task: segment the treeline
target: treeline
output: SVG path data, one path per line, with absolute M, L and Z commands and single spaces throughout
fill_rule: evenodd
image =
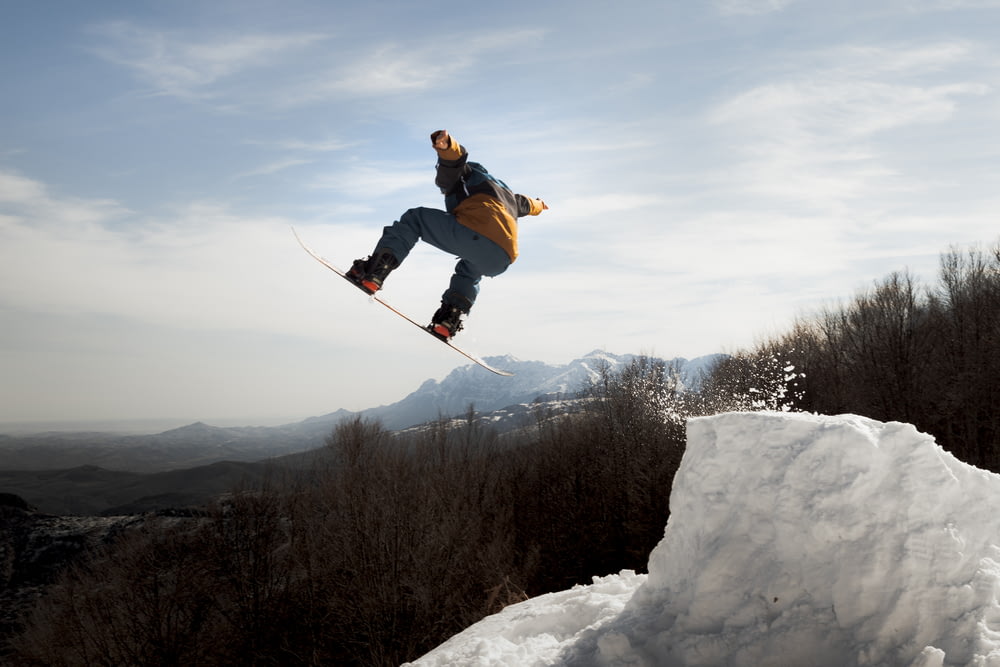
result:
M 479 619 L 511 603 L 625 569 L 645 570 L 649 553 L 664 534 L 671 482 L 684 448 L 684 419 L 705 403 L 679 391 L 675 370 L 646 357 L 617 373 L 607 371 L 581 394 L 579 412 L 554 412 L 540 406 L 531 425 L 514 437 L 501 437 L 481 424 L 472 410 L 460 424 L 443 420 L 416 436 L 401 437 L 386 431 L 379 423 L 357 419 L 341 424 L 328 440 L 326 454 L 310 471 L 273 479 L 261 488 L 239 490 L 198 519 L 167 518 L 126 535 L 70 572 L 39 603 L 12 645 L 11 662 L 30 665 L 156 664 L 161 665 L 397 665 L 416 658 Z
M 756 369 L 779 358 L 794 370 L 790 398 L 797 409 L 825 414 L 855 413 L 880 420 L 907 422 L 934 436 L 939 444 L 964 462 L 1000 473 L 1000 243 L 991 248 L 953 249 L 942 255 L 936 284 L 923 286 L 907 272 L 894 273 L 860 293 L 850 302 L 827 308 L 815 316 L 801 319 L 786 333 L 730 358 L 716 369 L 711 380 L 715 392 L 746 391 L 761 381 Z

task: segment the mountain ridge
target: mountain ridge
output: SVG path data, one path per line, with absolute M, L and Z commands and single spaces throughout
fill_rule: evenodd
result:
M 317 449 L 338 423 L 354 416 L 380 420 L 388 430 L 402 430 L 439 418 L 463 415 L 472 407 L 480 414 L 533 402 L 540 397 L 556 398 L 577 393 L 599 377 L 602 367 L 615 373 L 640 355 L 617 355 L 597 350 L 561 366 L 538 361 L 521 361 L 511 356 L 491 357 L 491 361 L 512 369 L 517 374 L 512 378 L 495 376 L 472 364 L 454 369 L 441 381 L 429 379 L 400 401 L 355 412 L 342 409 L 279 426 L 213 426 L 201 421 L 149 435 L 127 435 L 86 432 L 54 432 L 26 435 L 0 435 L 0 471 L 38 471 L 61 470 L 94 465 L 107 470 L 150 473 L 198 467 L 224 461 L 251 462 Z M 681 357 L 663 361 L 677 368 L 684 384 L 692 384 L 723 355 L 709 355 L 690 360 Z

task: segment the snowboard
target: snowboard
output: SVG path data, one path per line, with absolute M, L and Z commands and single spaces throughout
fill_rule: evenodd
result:
M 378 293 L 370 295 L 347 277 L 346 272 L 331 263 L 304 243 L 293 226 L 292 228 L 293 234 L 301 247 L 316 260 L 345 280 L 356 289 L 387 309 L 420 329 L 434 340 L 445 345 L 485 369 L 498 375 L 509 377 L 515 375 L 511 372 L 496 368 L 491 365 L 481 358 L 459 347 L 449 340 L 443 340 L 432 332 L 430 326 L 421 324 L 389 303 Z

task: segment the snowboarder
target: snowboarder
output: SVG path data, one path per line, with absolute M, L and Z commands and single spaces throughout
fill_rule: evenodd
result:
M 373 294 L 381 288 L 387 276 L 399 266 L 420 239 L 459 258 L 448 289 L 443 294 L 440 308 L 433 315 L 430 331 L 443 340 L 448 340 L 462 329 L 462 316 L 469 313 L 478 295 L 480 279 L 484 276 L 492 277 L 503 273 L 518 256 L 517 235 L 517 218 L 526 215 L 537 215 L 549 208 L 543 200 L 514 193 L 501 181 L 490 174 L 481 164 L 468 161 L 468 152 L 445 129 L 431 133 L 431 141 L 438 154 L 435 183 L 445 196 L 445 211 L 423 207 L 409 209 L 393 225 L 385 227 L 372 255 L 355 261 L 346 276 L 367 293 Z

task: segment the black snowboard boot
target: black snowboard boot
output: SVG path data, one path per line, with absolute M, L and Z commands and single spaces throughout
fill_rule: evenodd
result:
M 375 253 L 369 258 L 355 260 L 351 268 L 347 273 L 348 278 L 368 294 L 372 294 L 381 289 L 385 279 L 393 270 L 399 266 L 399 262 L 390 250 L 384 249 L 376 249 Z
M 441 305 L 432 317 L 432 322 L 429 329 L 434 335 L 443 340 L 447 341 L 460 331 L 463 327 L 462 316 L 468 313 L 471 308 L 471 303 L 463 297 L 459 297 L 466 304 L 464 307 L 455 305 L 448 301 L 442 300 Z

